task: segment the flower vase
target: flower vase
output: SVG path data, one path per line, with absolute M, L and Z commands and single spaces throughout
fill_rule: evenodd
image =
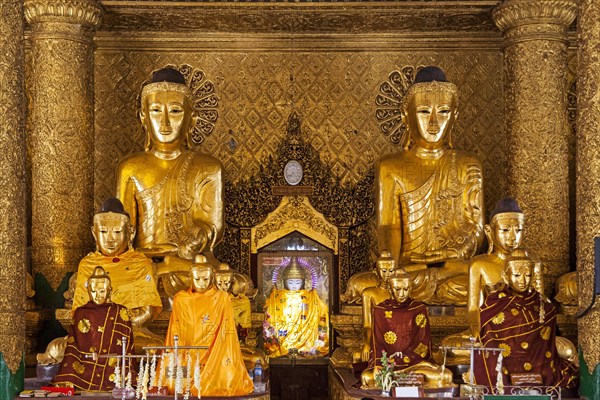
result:
M 382 390 L 380 396 L 383 397 L 390 397 L 390 390 Z

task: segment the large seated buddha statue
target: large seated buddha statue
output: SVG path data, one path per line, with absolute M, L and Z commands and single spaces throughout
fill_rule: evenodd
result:
M 89 301 L 79 307 L 75 311 L 67 340 L 66 350 L 58 373 L 53 380 L 55 386 L 70 387 L 85 391 L 107 391 L 115 388 L 115 367 L 118 362 L 117 358 L 92 358 L 93 353 L 102 355 L 122 353 L 123 337 L 127 339 L 126 348 L 127 354 L 131 354 L 133 347 L 133 338 L 131 322 L 127 308 L 111 301 L 111 279 L 101 266 L 94 268 L 93 273 L 86 276 L 87 288 Z
M 221 163 L 212 156 L 194 150 L 190 134 L 198 118 L 191 97 L 191 92 L 182 74 L 174 68 L 167 67 L 154 72 L 150 82 L 142 88 L 140 119 L 147 136 L 145 150 L 128 156 L 119 163 L 117 170 L 117 194 L 131 218 L 132 225 L 136 227 L 135 247 L 146 254 L 162 260 L 158 265 L 158 272 L 168 295 L 172 297 L 177 291 L 188 287 L 188 272 L 194 256 L 203 252 L 216 267 L 217 262 L 213 255 L 214 248 L 223 236 L 222 169 Z
M 175 295 L 165 345 L 173 347 L 175 335 L 179 337 L 178 346 L 207 346 L 209 350 L 189 350 L 191 361 L 198 359 L 202 367 L 200 375 L 201 387 L 200 394 L 195 386 L 191 390 L 192 396 L 242 396 L 253 392 L 253 383 L 246 369 L 237 337 L 233 310 L 229 294 L 215 286 L 214 270 L 204 255 L 197 255 L 189 273 L 191 285 L 189 289 L 181 291 Z M 191 366 L 186 364 L 187 355 L 181 358 L 188 371 L 192 370 Z M 169 380 L 169 390 L 173 395 L 174 387 L 173 382 Z
M 319 296 L 316 289 L 308 290 L 304 288 L 306 277 L 304 267 L 300 266 L 296 257 L 292 257 L 289 264 L 283 272 L 284 289 L 274 287 L 266 301 L 265 308 L 265 317 L 263 325 L 263 335 L 265 350 L 269 357 L 281 357 L 290 354 L 297 354 L 303 357 L 314 357 L 327 356 L 329 352 L 329 318 L 328 307 Z
M 376 166 L 376 201 L 378 244 L 380 251 L 389 250 L 398 265 L 404 268 L 413 278 L 413 297 L 429 303 L 454 304 L 466 304 L 468 259 L 475 255 L 482 242 L 484 209 L 482 167 L 480 160 L 474 155 L 452 148 L 451 133 L 458 114 L 458 91 L 455 85 L 447 81 L 444 73 L 439 67 L 426 67 L 418 71 L 414 82 L 407 91 L 402 102 L 401 117 L 408 130 L 404 151 L 383 157 Z M 361 276 L 354 279 L 358 281 L 343 298 L 348 303 L 360 296 L 361 289 L 374 285 L 375 277 L 369 272 L 363 272 Z
M 362 388 L 376 388 L 375 376 L 381 365 L 380 361 L 383 351 L 394 360 L 394 369 L 405 374 L 412 373 L 424 375 L 424 387 L 448 387 L 452 385 L 452 373 L 431 361 L 432 350 L 428 314 L 425 304 L 410 298 L 412 279 L 409 275 L 399 269 L 388 278 L 388 294 L 387 298 L 368 307 L 370 322 L 366 328 L 371 332 L 367 335 L 370 340 L 369 346 L 365 346 L 363 351 L 369 362 L 369 367 L 361 373 Z M 363 296 L 367 295 L 371 288 L 364 291 Z
M 543 298 L 539 292 L 533 289 L 534 262 L 528 258 L 523 250 L 516 249 L 508 258 L 502 274 L 503 287 L 489 294 L 480 308 L 481 331 L 479 333 L 483 347 L 502 349 L 501 366 L 498 359 L 499 353 L 477 353 L 473 370 L 476 383 L 485 386 L 510 385 L 519 375 L 526 383 L 547 386 L 574 387 L 577 379 L 576 365 L 560 357 L 555 339 L 557 311 L 555 305 Z

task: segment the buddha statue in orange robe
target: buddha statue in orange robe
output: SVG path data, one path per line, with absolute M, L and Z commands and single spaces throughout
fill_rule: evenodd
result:
M 190 273 L 191 287 L 187 290 L 181 291 L 175 295 L 166 339 L 165 346 L 174 346 L 174 335 L 179 337 L 178 345 L 183 346 L 209 346 L 208 350 L 187 350 L 193 353 L 191 357 L 194 361 L 198 356 L 201 366 L 201 396 L 242 396 L 253 392 L 253 383 L 246 370 L 237 335 L 233 310 L 229 294 L 215 287 L 214 280 L 214 271 L 212 266 L 203 255 L 198 255 L 191 266 Z M 198 396 L 198 391 L 194 386 L 191 391 L 192 396 Z M 174 387 L 170 387 L 171 394 Z

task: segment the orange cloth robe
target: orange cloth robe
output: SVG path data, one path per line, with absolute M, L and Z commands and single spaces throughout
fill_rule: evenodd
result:
M 327 356 L 329 352 L 329 342 L 328 333 L 329 321 L 328 308 L 320 298 L 315 290 L 297 290 L 293 291 L 282 289 L 273 289 L 266 303 L 265 320 L 263 324 L 263 334 L 266 352 L 269 356 L 278 357 L 287 355 L 291 348 L 296 348 L 301 356 Z
M 179 336 L 178 346 L 208 346 L 209 350 L 202 350 L 192 351 L 192 364 L 196 358 L 196 354 L 200 353 L 200 361 L 202 365 L 201 376 L 201 396 L 241 396 L 251 393 L 254 388 L 244 364 L 238 340 L 232 305 L 229 294 L 212 287 L 203 293 L 198 293 L 191 290 L 181 291 L 175 295 L 165 346 L 174 346 L 173 335 Z M 198 396 L 197 390 L 194 386 L 191 392 L 193 396 Z
M 126 307 L 113 303 L 107 303 L 99 305 L 89 302 L 75 310 L 73 321 L 69 334 L 65 354 L 58 373 L 52 381 L 56 384 L 68 384 L 85 391 L 107 391 L 114 388 L 114 371 L 118 358 L 100 358 L 96 361 L 89 357 L 93 352 L 100 355 L 115 354 L 122 355 L 122 336 L 127 339 L 127 354 L 131 354 L 133 347 L 133 335 L 129 315 Z
M 133 309 L 145 306 L 153 306 L 162 308 L 162 303 L 157 288 L 156 271 L 151 259 L 136 250 L 129 250 L 115 257 L 108 257 L 99 252 L 91 252 L 79 262 L 77 281 L 73 302 L 73 310 L 89 301 L 89 296 L 87 291 L 86 282 L 96 266 L 102 266 L 111 279 L 112 292 L 111 300 L 128 308 Z

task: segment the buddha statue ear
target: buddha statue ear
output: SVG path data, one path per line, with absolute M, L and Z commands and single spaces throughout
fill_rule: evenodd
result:
M 139 119 L 140 119 L 143 130 L 146 135 L 146 137 L 144 145 L 144 150 L 146 151 L 150 150 L 151 146 L 151 137 L 150 133 L 145 123 L 145 117 L 144 106 L 142 103 L 142 106 L 138 114 Z
M 194 109 L 190 118 L 190 122 L 187 134 L 185 136 L 183 146 L 188 149 L 193 149 L 194 145 L 193 138 L 193 132 L 199 118 L 195 110 Z
M 487 254 L 492 254 L 493 250 L 493 245 L 494 245 L 493 241 L 492 230 L 491 226 L 488 224 L 487 223 L 484 227 L 484 232 L 488 240 L 488 249 Z
M 129 231 L 128 249 L 131 250 L 133 250 L 134 249 L 133 244 L 136 233 L 136 227 L 130 224 Z
M 91 229 L 92 235 L 94 239 L 95 244 L 96 252 L 99 252 L 100 250 L 97 243 L 98 243 L 98 241 L 94 228 L 93 224 L 91 227 Z

